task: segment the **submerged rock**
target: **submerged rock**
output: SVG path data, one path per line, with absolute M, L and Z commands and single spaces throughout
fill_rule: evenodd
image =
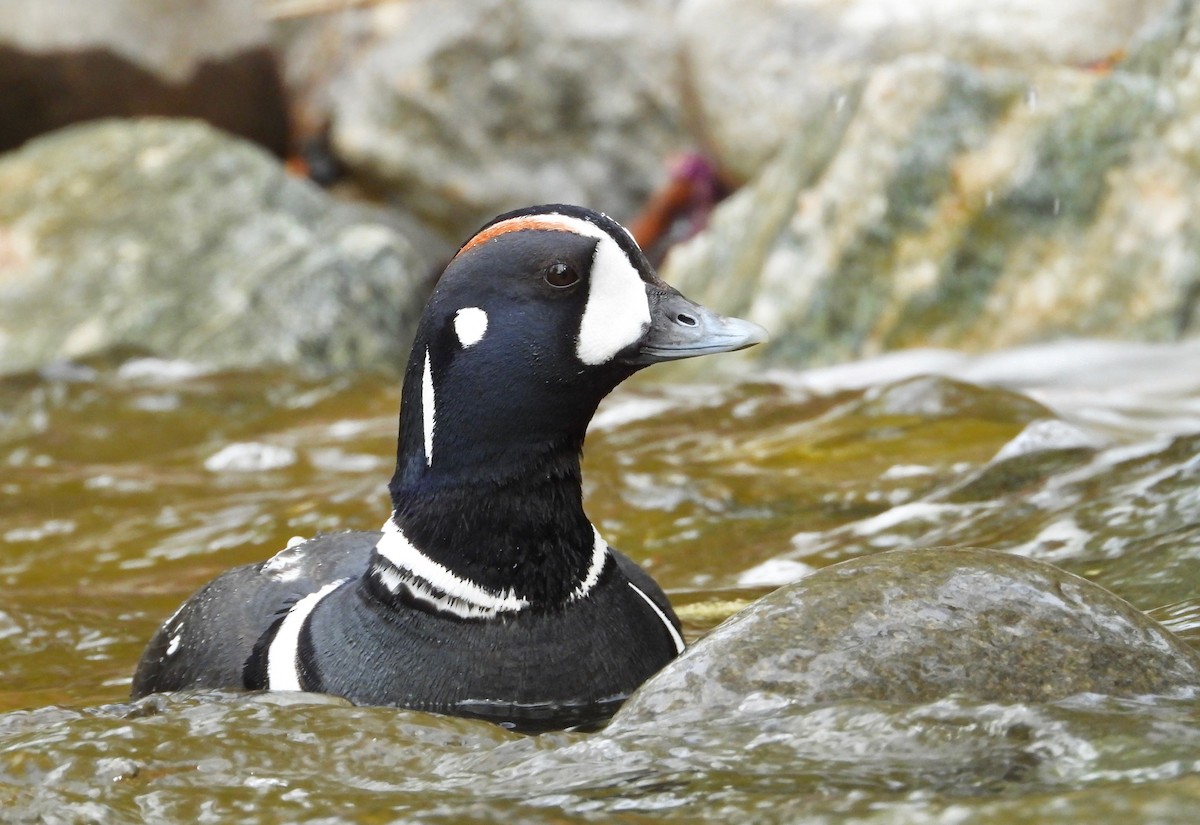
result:
M 618 714 L 609 730 L 616 732 L 635 725 L 677 726 L 758 714 L 767 709 L 850 700 L 921 703 L 952 695 L 985 702 L 1050 702 L 1083 693 L 1129 696 L 1169 693 L 1200 688 L 1200 654 L 1111 592 L 1055 567 L 1018 556 L 989 551 L 937 548 L 888 552 L 833 565 L 774 592 L 723 624 L 640 688 Z
M 438 250 L 425 247 L 420 232 L 374 210 L 337 203 L 310 183 L 292 178 L 265 151 L 195 121 L 104 121 L 73 127 L 37 140 L 0 160 L 0 351 L 0 372 L 36 368 L 51 360 L 76 358 L 114 347 L 137 347 L 165 357 L 191 359 L 222 368 L 282 362 L 325 369 L 402 366 L 425 295 L 425 283 Z

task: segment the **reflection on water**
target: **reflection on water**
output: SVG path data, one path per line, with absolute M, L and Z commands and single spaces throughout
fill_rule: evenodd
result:
M 1157 822 L 1190 822 L 1200 793 L 1200 707 L 1186 699 L 1123 701 L 1091 696 L 1053 705 L 981 705 L 954 698 L 918 707 L 846 702 L 817 708 L 763 709 L 758 724 L 688 731 L 564 733 L 525 738 L 484 723 L 348 705 L 328 697 L 204 695 L 124 703 L 134 662 L 155 626 L 199 585 L 227 566 L 268 558 L 293 536 L 338 529 L 376 529 L 385 517 L 399 387 L 380 375 L 316 381 L 287 371 L 208 373 L 192 365 L 141 359 L 70 366 L 0 382 L 0 804 L 26 818 L 209 822 L 302 820 L 341 816 L 367 821 L 555 821 L 563 812 L 605 821 L 683 820 L 889 822 L 1129 822 L 1152 810 Z M 1200 346 L 1064 344 L 977 358 L 922 351 L 800 374 L 769 373 L 727 387 L 637 382 L 607 401 L 589 436 L 584 472 L 588 511 L 611 542 L 647 566 L 679 605 L 693 638 L 766 589 L 834 561 L 897 546 L 936 544 L 987 545 L 1050 560 L 1112 588 L 1192 640 L 1200 637 Z

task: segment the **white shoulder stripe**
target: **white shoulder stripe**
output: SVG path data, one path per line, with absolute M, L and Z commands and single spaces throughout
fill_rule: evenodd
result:
M 319 590 L 303 597 L 287 613 L 268 649 L 267 688 L 271 690 L 302 690 L 299 680 L 297 657 L 300 633 L 309 616 L 320 601 L 348 580 L 342 579 L 326 585 Z
M 631 582 L 629 582 L 629 587 L 646 602 L 662 622 L 668 631 L 675 645 L 677 654 L 683 653 L 685 646 L 683 639 L 672 623 L 659 607 L 639 588 Z

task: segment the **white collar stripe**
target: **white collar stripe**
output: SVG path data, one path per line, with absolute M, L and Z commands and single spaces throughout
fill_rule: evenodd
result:
M 401 571 L 386 560 L 383 564 L 375 566 L 372 571 L 382 587 L 394 595 L 404 591 L 410 597 L 430 607 L 438 612 L 447 613 L 463 619 L 489 619 L 500 615 L 498 611 L 480 608 L 438 592 L 427 583 L 407 572 Z
M 459 577 L 442 565 L 420 552 L 407 538 L 393 520 L 389 519 L 383 528 L 383 534 L 375 547 L 379 555 L 401 571 L 427 583 L 430 589 L 438 591 L 447 597 L 470 606 L 472 615 L 490 616 L 505 612 L 515 612 L 529 606 L 529 602 L 517 596 L 512 588 L 499 594 L 468 580 Z M 449 604 L 440 599 L 438 604 Z
M 608 545 L 593 525 L 594 541 L 592 558 L 587 574 L 570 596 L 570 600 L 577 600 L 587 595 L 597 583 L 608 558 Z
M 630 581 L 629 586 L 639 596 L 645 601 L 662 622 L 670 635 L 676 649 L 676 654 L 681 654 L 685 648 L 684 642 L 680 634 L 676 629 L 673 624 L 659 607 L 639 588 Z
M 348 580 L 341 579 L 326 585 L 319 590 L 303 597 L 288 611 L 268 649 L 267 688 L 271 690 L 286 690 L 297 691 L 301 690 L 297 660 L 300 634 L 308 618 L 319 602 Z

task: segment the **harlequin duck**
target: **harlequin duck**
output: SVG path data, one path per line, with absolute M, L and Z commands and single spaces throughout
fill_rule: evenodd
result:
M 606 545 L 582 506 L 580 457 L 586 429 L 600 401 L 623 380 L 649 364 L 743 348 L 767 340 L 762 327 L 699 307 L 659 279 L 626 229 L 604 215 L 575 206 L 553 205 L 518 210 L 495 218 L 462 246 L 440 277 L 419 324 L 403 386 L 396 471 L 389 486 L 394 509 L 381 533 L 349 532 L 296 541 L 268 561 L 230 570 L 201 589 L 164 623 L 148 645 L 133 677 L 132 696 L 199 688 L 302 690 L 338 695 L 358 704 L 397 706 L 493 720 L 523 730 L 593 723 L 609 716 L 629 693 L 684 649 L 678 620 L 659 586 L 630 559 Z

